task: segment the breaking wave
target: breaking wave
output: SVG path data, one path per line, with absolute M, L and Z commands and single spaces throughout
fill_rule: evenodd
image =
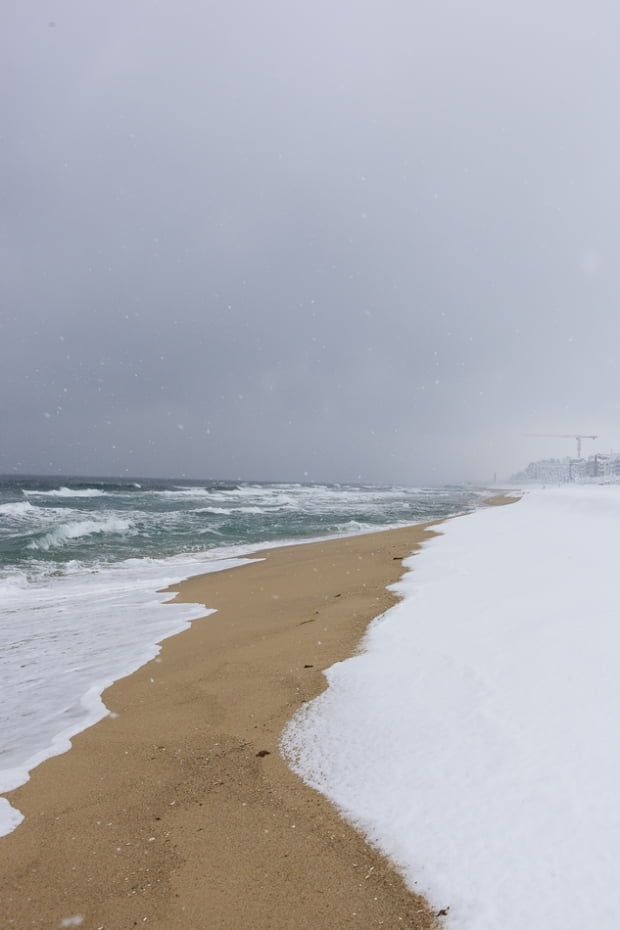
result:
M 247 506 L 249 507 L 222 508 L 218 507 L 210 507 L 198 508 L 192 512 L 199 513 L 208 513 L 216 515 L 252 514 L 256 515 L 260 515 L 270 512 L 264 508 Z
M 0 505 L 0 514 L 13 517 L 21 517 L 31 515 L 38 510 L 33 505 L 26 501 L 21 502 L 11 502 Z
M 27 496 L 54 497 L 66 498 L 70 497 L 87 498 L 108 496 L 107 492 L 96 488 L 72 489 L 64 486 L 56 489 L 44 491 L 40 490 L 23 490 L 23 494 Z
M 90 536 L 104 534 L 124 535 L 136 533 L 132 521 L 116 518 L 112 518 L 102 521 L 87 520 L 62 524 L 47 534 L 39 540 L 30 543 L 29 549 L 48 550 L 53 547 L 62 546 L 74 540 Z

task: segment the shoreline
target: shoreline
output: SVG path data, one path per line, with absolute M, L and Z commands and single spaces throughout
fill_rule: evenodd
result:
M 264 930 L 326 926 L 367 928 L 392 923 L 421 929 L 433 927 L 434 915 L 425 902 L 411 893 L 393 867 L 338 815 L 332 806 L 292 773 L 278 752 L 280 733 L 299 706 L 326 688 L 322 669 L 353 654 L 369 623 L 399 599 L 385 589 L 403 575 L 402 560 L 433 534 L 432 523 L 259 551 L 257 560 L 236 568 L 190 578 L 174 589 L 176 601 L 204 603 L 215 612 L 164 642 L 159 656 L 103 693 L 110 716 L 73 739 L 72 752 L 51 758 L 33 771 L 29 782 L 8 796 L 27 818 L 18 829 L 0 840 L 7 926 L 50 927 L 79 915 L 83 926 L 114 928 L 143 924 L 173 930 L 189 925 L 225 929 L 238 925 Z
M 53 704 L 51 714 L 46 714 L 48 725 L 35 744 L 30 746 L 30 754 L 9 762 L 0 772 L 0 838 L 11 833 L 23 820 L 18 810 L 5 802 L 5 796 L 26 784 L 32 772 L 47 760 L 69 750 L 75 737 L 106 717 L 109 712 L 102 699 L 104 691 L 136 672 L 149 661 L 156 658 L 166 640 L 189 629 L 194 621 L 205 616 L 204 605 L 187 599 L 166 600 L 167 585 L 171 592 L 191 578 L 243 565 L 247 559 L 261 559 L 263 551 L 331 541 L 348 537 L 401 529 L 404 524 L 392 524 L 345 533 L 322 535 L 234 545 L 222 548 L 218 556 L 211 560 L 196 560 L 190 565 L 188 560 L 180 570 L 177 561 L 171 560 L 173 572 L 168 565 L 160 567 L 160 577 L 149 581 L 145 588 L 143 576 L 138 577 L 138 584 L 150 602 L 150 613 L 159 619 L 144 636 L 142 628 L 137 638 L 122 634 L 122 641 L 118 643 L 118 655 L 124 655 L 120 665 L 106 656 L 106 662 L 91 673 L 91 680 L 82 681 L 65 695 L 65 704 Z M 74 658 L 76 672 L 88 657 L 82 649 Z M 125 590 L 116 600 L 114 611 L 119 614 L 123 596 L 128 596 Z M 122 625 L 127 630 L 130 617 L 126 617 L 116 629 L 120 632 Z M 58 718 L 64 709 L 66 716 Z M 8 692 L 14 683 L 9 682 Z M 73 714 L 66 714 L 70 707 Z M 164 622 L 165 613 L 169 619 Z

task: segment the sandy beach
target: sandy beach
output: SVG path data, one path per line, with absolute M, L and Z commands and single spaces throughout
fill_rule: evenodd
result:
M 187 580 L 173 596 L 218 610 L 165 642 L 159 657 L 103 693 L 110 716 L 73 739 L 73 750 L 46 762 L 33 772 L 29 783 L 8 796 L 27 818 L 15 832 L 1 839 L 2 926 L 24 928 L 82 927 L 109 930 L 134 927 L 278 930 L 352 927 L 429 928 L 437 921 L 425 903 L 408 890 L 393 867 L 344 822 L 332 806 L 291 772 L 277 750 L 282 730 L 297 708 L 325 688 L 323 669 L 353 653 L 369 622 L 395 601 L 386 588 L 403 574 L 402 560 L 433 532 L 431 526 L 418 526 L 265 551 L 252 564 Z

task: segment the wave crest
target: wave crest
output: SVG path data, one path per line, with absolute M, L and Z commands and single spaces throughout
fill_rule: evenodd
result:
M 227 508 L 215 507 L 208 507 L 198 508 L 192 512 L 199 513 L 208 513 L 216 515 L 252 514 L 257 515 L 261 515 L 270 512 L 269 510 L 258 507 L 251 507 L 246 507 Z
M 23 490 L 23 494 L 27 496 L 54 497 L 59 497 L 64 498 L 71 497 L 86 498 L 108 496 L 108 492 L 95 488 L 73 489 L 63 486 L 57 489 L 47 491 L 35 490 Z
M 58 546 L 62 546 L 74 540 L 94 535 L 105 534 L 125 535 L 136 532 L 132 521 L 116 518 L 112 518 L 102 521 L 86 520 L 62 524 L 36 542 L 30 543 L 29 549 L 46 550 Z
M 27 501 L 23 501 L 19 502 L 11 502 L 0 505 L 0 513 L 8 516 L 17 517 L 21 517 L 33 513 L 37 509 Z

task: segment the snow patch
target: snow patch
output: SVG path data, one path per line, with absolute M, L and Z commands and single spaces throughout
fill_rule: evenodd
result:
M 451 907 L 444 926 L 457 930 L 519 930 L 542 927 L 578 930 L 585 926 L 620 927 L 617 863 L 620 858 L 620 817 L 616 798 L 620 781 L 620 749 L 614 730 L 620 715 L 620 589 L 616 580 L 620 541 L 620 487 L 574 487 L 530 492 L 513 505 L 486 509 L 443 523 L 441 533 L 405 563 L 412 570 L 394 587 L 405 599 L 371 624 L 360 654 L 327 670 L 329 689 L 296 716 L 283 737 L 283 749 L 297 772 L 310 784 L 325 793 L 368 837 L 399 864 L 407 881 L 439 908 Z

